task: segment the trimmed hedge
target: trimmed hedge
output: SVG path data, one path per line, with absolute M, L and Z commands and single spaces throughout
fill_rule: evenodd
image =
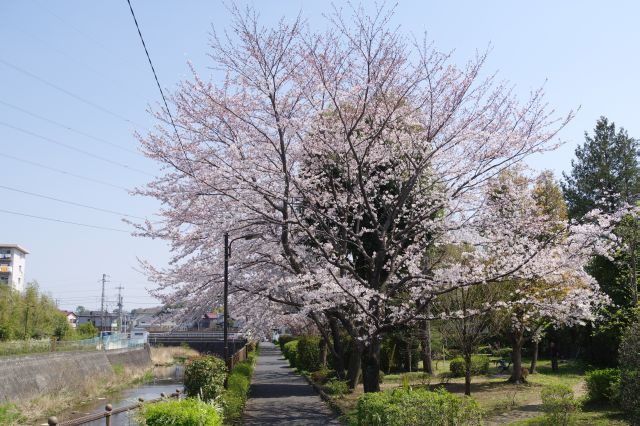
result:
M 490 360 L 488 356 L 482 355 L 473 355 L 471 358 L 471 375 L 477 375 L 488 374 L 490 365 Z M 450 369 L 452 376 L 457 377 L 465 377 L 465 361 L 462 357 L 458 357 L 451 360 L 450 365 Z
M 598 402 L 617 403 L 620 396 L 620 381 L 621 379 L 620 370 L 615 368 L 611 368 L 605 369 L 594 370 L 586 373 L 586 380 L 588 400 L 592 402 Z
M 246 401 L 250 386 L 250 380 L 253 374 L 253 363 L 250 361 L 244 361 L 236 366 L 229 375 L 227 383 L 229 385 L 222 395 L 222 404 L 224 411 L 224 417 L 227 422 L 234 420 L 240 419 Z
M 221 426 L 223 420 L 218 408 L 213 405 L 200 400 L 196 398 L 188 398 L 181 400 L 171 400 L 145 405 L 141 412 L 147 426 Z
M 185 368 L 184 377 L 184 384 L 186 395 L 194 397 L 198 397 L 205 401 L 210 401 L 221 395 L 224 389 L 224 384 L 226 373 L 226 365 L 222 359 L 214 356 L 202 356 L 188 361 Z
M 303 336 L 298 340 L 296 358 L 296 367 L 302 370 L 311 372 L 319 370 L 321 368 L 320 357 L 320 338 L 317 336 Z
M 281 335 L 278 340 L 278 345 L 279 345 L 282 352 L 284 352 L 284 345 L 289 342 L 294 340 L 298 340 L 296 336 L 288 335 Z
M 284 353 L 285 358 L 289 360 L 291 366 L 295 368 L 297 367 L 297 354 L 298 340 L 293 340 L 284 344 L 283 355 Z
M 362 426 L 429 426 L 480 425 L 482 421 L 481 409 L 476 401 L 469 397 L 455 395 L 442 390 L 433 392 L 422 389 L 413 390 L 395 389 L 395 390 L 376 393 L 367 393 L 358 398 L 357 409 L 357 425 Z

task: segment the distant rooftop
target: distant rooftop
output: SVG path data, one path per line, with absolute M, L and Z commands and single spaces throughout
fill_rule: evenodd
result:
M 29 254 L 29 251 L 19 245 L 15 244 L 0 244 L 0 248 L 11 248 L 16 249 L 24 253 L 25 254 Z

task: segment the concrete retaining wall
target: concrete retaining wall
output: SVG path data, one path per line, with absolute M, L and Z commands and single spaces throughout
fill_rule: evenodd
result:
M 67 352 L 0 358 L 0 403 L 7 401 L 27 400 L 35 398 L 41 395 L 68 390 L 74 392 L 82 392 L 88 382 L 97 379 L 110 377 L 114 375 L 113 365 L 120 365 L 130 372 L 140 372 L 152 366 L 148 347 L 136 349 L 111 351 Z

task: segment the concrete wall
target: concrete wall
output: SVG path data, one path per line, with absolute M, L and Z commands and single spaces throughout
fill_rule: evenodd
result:
M 152 366 L 148 347 L 138 349 L 111 351 L 64 352 L 0 358 L 0 403 L 7 401 L 28 400 L 42 395 L 65 390 L 82 392 L 88 381 L 112 376 L 114 372 L 113 365 L 120 365 L 130 372 L 141 372 Z

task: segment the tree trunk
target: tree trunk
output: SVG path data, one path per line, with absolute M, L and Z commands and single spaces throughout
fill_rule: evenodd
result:
M 471 381 L 472 365 L 471 354 L 464 354 L 465 366 L 465 395 L 470 396 L 471 394 Z
M 380 390 L 379 376 L 380 366 L 380 340 L 376 337 L 374 337 L 364 349 L 362 358 L 363 366 L 362 370 L 363 374 L 363 378 L 364 392 L 379 392 Z
M 431 345 L 431 329 L 429 320 L 425 320 L 423 323 L 423 329 L 421 347 L 421 356 L 423 364 L 423 373 L 433 374 L 432 356 Z
M 536 372 L 538 356 L 539 348 L 539 341 L 535 340 L 534 339 L 532 346 L 532 357 L 529 374 L 535 374 Z
M 550 344 L 551 354 L 551 361 L 552 371 L 557 373 L 559 369 L 558 364 L 558 354 L 557 345 L 555 341 L 555 337 L 554 336 L 554 340 L 552 340 Z
M 408 372 L 412 372 L 412 360 L 413 362 L 412 355 L 412 347 L 413 347 L 411 339 L 406 340 L 406 356 L 407 370 Z
M 349 358 L 349 362 L 347 375 L 348 387 L 352 390 L 356 388 L 360 380 L 361 372 L 361 366 L 362 352 L 359 345 L 352 342 L 352 348 L 351 353 Z
M 513 383 L 522 383 L 522 355 L 523 337 L 523 333 L 519 332 L 514 332 L 512 336 L 512 373 L 509 381 Z
M 637 276 L 636 272 L 637 268 L 636 261 L 636 248 L 635 229 L 634 225 L 633 235 L 630 246 L 630 273 L 629 271 L 630 278 L 630 282 L 632 301 L 633 306 L 638 306 L 638 293 Z
M 327 357 L 328 353 L 327 348 L 327 342 L 326 340 L 323 336 L 320 341 L 319 348 L 320 351 L 319 356 L 319 361 L 322 368 L 326 368 L 327 366 Z
M 333 357 L 333 367 L 339 380 L 343 380 L 345 377 L 344 350 L 344 347 L 342 339 L 340 335 L 340 328 L 337 319 L 333 317 L 329 317 L 329 322 L 333 343 L 333 349 L 332 353 Z

